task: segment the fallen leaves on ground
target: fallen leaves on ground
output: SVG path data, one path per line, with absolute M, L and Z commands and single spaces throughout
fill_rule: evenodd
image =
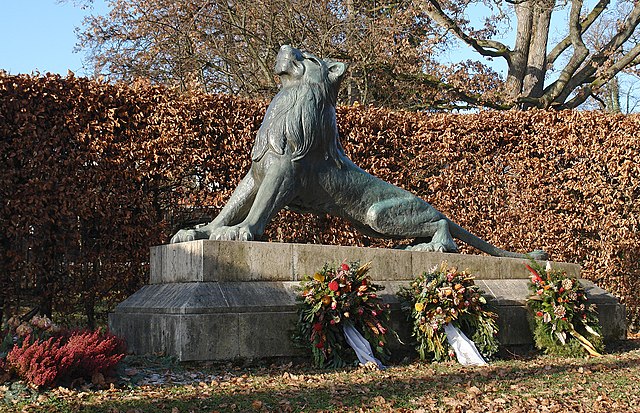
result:
M 633 340 L 626 344 L 626 348 L 600 358 L 568 359 L 541 356 L 518 360 L 498 361 L 484 367 L 465 368 L 455 363 L 426 364 L 417 362 L 391 367 L 384 371 L 370 371 L 358 368 L 326 371 L 312 369 L 306 365 L 285 364 L 246 368 L 232 365 L 157 363 L 128 359 L 135 366 L 125 366 L 118 382 L 101 384 L 101 379 L 76 389 L 59 388 L 39 393 L 19 383 L 6 384 L 0 387 L 0 394 L 5 393 L 4 402 L 0 400 L 0 412 L 95 412 L 128 413 L 163 412 L 172 413 L 207 412 L 370 412 L 561 412 L 572 411 L 591 412 L 640 411 L 640 341 Z

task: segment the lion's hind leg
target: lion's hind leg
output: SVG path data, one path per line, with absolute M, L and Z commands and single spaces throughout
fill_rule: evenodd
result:
M 457 253 L 458 248 L 450 232 L 449 225 L 449 221 L 445 219 L 442 219 L 434 223 L 438 225 L 438 229 L 430 241 L 411 245 L 405 248 L 406 250 L 421 251 L 427 251 Z
M 407 197 L 405 198 L 393 198 L 380 201 L 370 206 L 366 215 L 366 224 L 377 233 L 390 238 L 429 238 L 430 242 L 413 245 L 410 249 L 414 250 L 448 252 L 458 252 L 457 247 L 450 232 L 448 220 L 439 212 L 429 204 L 417 197 Z

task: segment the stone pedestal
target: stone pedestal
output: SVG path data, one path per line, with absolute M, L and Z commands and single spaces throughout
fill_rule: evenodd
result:
M 386 287 L 380 296 L 392 305 L 393 325 L 399 327 L 406 324 L 394 293 L 415 275 L 424 272 L 445 261 L 459 269 L 469 269 L 499 315 L 500 343 L 506 346 L 531 345 L 532 339 L 527 320 L 525 302 L 528 295 L 528 272 L 524 266 L 526 260 L 483 256 L 322 245 L 198 240 L 191 242 L 160 246 L 151 248 L 151 270 L 150 283 L 121 303 L 109 317 L 110 328 L 116 334 L 125 338 L 130 351 L 137 354 L 157 353 L 176 356 L 179 360 L 229 360 L 238 358 L 251 359 L 271 357 L 288 357 L 300 355 L 289 339 L 296 317 L 295 299 L 298 286 L 304 275 L 312 275 L 326 264 L 347 261 L 373 262 L 370 274 L 374 281 Z M 625 308 L 612 296 L 589 281 L 582 280 L 591 301 L 597 304 L 605 339 L 610 341 L 626 338 Z M 576 264 L 551 263 L 555 267 L 579 278 L 581 268 Z

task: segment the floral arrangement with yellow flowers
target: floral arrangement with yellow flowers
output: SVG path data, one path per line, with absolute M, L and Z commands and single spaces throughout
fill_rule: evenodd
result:
M 331 367 L 335 368 L 355 364 L 357 361 L 355 353 L 347 343 L 343 334 L 342 325 L 349 320 L 369 343 L 376 356 L 384 360 L 389 356 L 385 346 L 388 332 L 389 305 L 383 303 L 378 294 L 384 287 L 373 283 L 368 275 L 370 264 L 348 263 L 344 262 L 335 268 L 325 264 L 322 270 L 303 280 L 301 284 L 301 292 L 298 298 L 298 319 L 293 338 L 295 343 L 311 352 L 315 367 Z
M 428 359 L 438 361 L 454 359 L 455 355 L 452 348 L 448 344 L 444 326 L 449 323 L 456 327 L 472 340 L 483 358 L 491 358 L 498 350 L 499 344 L 497 338 L 498 327 L 496 323 L 497 315 L 487 309 L 487 303 L 478 286 L 475 285 L 473 277 L 465 271 L 460 272 L 443 262 L 441 265 L 414 278 L 410 286 L 401 288 L 398 294 L 402 303 L 402 308 L 408 315 L 413 324 L 413 335 L 416 339 L 416 348 L 421 360 Z
M 531 272 L 530 285 L 531 297 L 526 301 L 533 315 L 533 330 L 536 347 L 548 354 L 577 357 L 586 355 L 599 356 L 603 348 L 603 344 L 595 304 L 589 304 L 584 289 L 576 278 L 568 276 L 565 271 L 553 270 L 549 265 L 545 269 L 532 259 L 530 264 L 525 264 L 527 269 Z

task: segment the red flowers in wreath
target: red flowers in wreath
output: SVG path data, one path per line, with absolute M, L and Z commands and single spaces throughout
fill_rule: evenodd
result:
M 301 283 L 302 292 L 299 297 L 298 322 L 293 338 L 296 343 L 311 350 L 316 367 L 340 367 L 356 362 L 355 354 L 344 338 L 341 325 L 348 319 L 370 344 L 374 352 L 381 358 L 386 358 L 386 340 L 388 316 L 388 304 L 384 304 L 376 293 L 384 288 L 371 282 L 368 273 L 370 267 L 369 263 L 361 266 L 357 263 L 342 263 L 336 267 L 325 265 L 323 269 Z

